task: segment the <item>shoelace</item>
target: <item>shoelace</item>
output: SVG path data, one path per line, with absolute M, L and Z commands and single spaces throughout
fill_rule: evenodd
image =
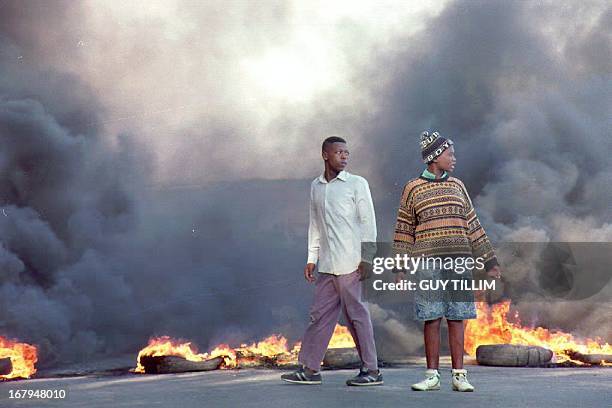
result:
M 456 380 L 460 382 L 467 382 L 467 379 L 465 374 L 461 373 L 462 374 L 454 374 Z
M 311 377 L 318 374 L 320 372 L 313 372 L 309 375 L 307 374 L 305 369 L 301 368 L 296 373 L 296 374 L 301 373 L 304 377 L 305 378 Z M 297 376 L 300 377 L 300 375 Z
M 373 375 L 369 374 L 369 372 L 367 371 L 360 371 L 360 374 L 357 376 L 360 378 L 364 378 L 369 382 L 373 382 L 377 381 L 377 378 L 379 374 L 379 372 Z

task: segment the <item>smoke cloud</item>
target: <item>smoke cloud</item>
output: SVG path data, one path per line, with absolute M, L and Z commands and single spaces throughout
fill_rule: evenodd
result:
M 375 127 L 366 132 L 375 135 L 371 146 L 386 146 L 375 161 L 379 166 L 376 172 L 387 191 L 405 182 L 404 168 L 417 175 L 419 171 L 417 129 L 434 129 L 456 141 L 457 175 L 468 187 L 481 221 L 494 242 L 547 242 L 552 241 L 611 242 L 610 203 L 612 193 L 610 168 L 604 164 L 612 143 L 609 137 L 611 102 L 607 96 L 610 86 L 610 48 L 612 9 L 600 2 L 555 4 L 551 3 L 529 4 L 522 2 L 455 2 L 448 5 L 440 15 L 430 20 L 424 33 L 397 42 L 383 53 L 381 65 L 398 69 L 394 75 L 374 75 L 373 83 L 382 83 L 377 98 L 385 101 L 385 109 L 380 112 Z M 612 288 L 609 281 L 598 282 L 604 286 L 599 294 L 585 301 L 562 302 L 535 301 L 518 305 L 521 315 L 530 316 L 528 322 L 610 338 L 612 331 L 611 325 L 601 324 L 601 314 L 609 305 Z M 505 275 L 510 282 L 517 283 L 536 272 L 534 260 L 516 259 L 501 253 Z M 609 268 L 609 258 L 598 265 Z

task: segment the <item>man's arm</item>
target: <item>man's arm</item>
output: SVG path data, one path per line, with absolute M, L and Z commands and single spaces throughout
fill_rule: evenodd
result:
M 393 241 L 394 250 L 408 252 L 408 255 L 411 255 L 410 251 L 415 241 L 416 217 L 414 210 L 412 194 L 412 186 L 408 183 L 404 188 L 399 205 Z
M 413 186 L 408 182 L 405 186 L 400 200 L 394 233 L 393 242 L 393 255 L 398 254 L 412 256 L 412 249 L 415 241 L 416 215 L 414 210 L 412 192 Z M 396 281 L 401 281 L 405 276 L 405 271 L 399 271 L 393 270 L 396 274 Z
M 376 226 L 375 212 L 370 190 L 367 180 L 362 178 L 356 190 L 356 197 L 357 213 L 360 226 L 361 254 L 361 262 L 358 267 L 361 276 L 360 280 L 367 279 L 371 268 L 372 261 L 377 249 L 376 244 L 377 231 Z
M 356 201 L 361 234 L 362 252 L 362 262 L 372 263 L 372 259 L 376 251 L 376 243 L 377 233 L 375 213 L 374 207 L 368 183 L 364 178 L 363 182 L 359 184 L 356 195 Z
M 308 253 L 307 264 L 304 270 L 305 279 L 311 282 L 315 280 L 313 275 L 314 269 L 318 260 L 320 245 L 320 233 L 317 221 L 316 219 L 314 197 L 314 186 L 311 185 L 309 208 L 309 217 L 308 240 Z

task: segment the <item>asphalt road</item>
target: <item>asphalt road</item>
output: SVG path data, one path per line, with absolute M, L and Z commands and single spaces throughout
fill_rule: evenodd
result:
M 90 376 L 38 379 L 0 383 L 0 407 L 180 407 L 267 407 L 316 408 L 339 407 L 478 407 L 610 407 L 612 403 L 612 368 L 506 368 L 469 366 L 469 378 L 477 390 L 473 393 L 461 393 L 450 390 L 450 368 L 442 368 L 443 387 L 440 391 L 416 392 L 409 390 L 410 383 L 420 380 L 424 369 L 419 366 L 383 369 L 385 385 L 378 387 L 348 387 L 344 385 L 345 379 L 355 374 L 355 370 L 323 371 L 323 385 L 313 386 L 287 384 L 279 380 L 281 370 L 250 370 L 220 371 L 157 376 L 128 374 L 117 376 Z M 33 390 L 42 389 L 65 390 L 67 395 L 64 400 L 10 399 L 10 390 Z

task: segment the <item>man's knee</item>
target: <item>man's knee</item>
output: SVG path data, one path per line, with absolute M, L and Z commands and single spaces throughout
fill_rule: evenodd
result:
M 365 313 L 369 315 L 369 310 L 368 303 L 364 301 L 360 298 L 352 297 L 343 297 L 344 305 L 345 309 L 349 312 L 356 313 Z
M 326 322 L 330 320 L 336 319 L 337 320 L 340 309 L 340 304 L 338 304 L 323 308 L 311 308 L 309 315 L 309 324 L 312 325 L 321 322 L 321 321 Z
M 315 323 L 317 319 L 316 315 L 314 313 L 310 313 L 309 317 L 310 319 L 309 324 L 311 324 L 311 325 Z

